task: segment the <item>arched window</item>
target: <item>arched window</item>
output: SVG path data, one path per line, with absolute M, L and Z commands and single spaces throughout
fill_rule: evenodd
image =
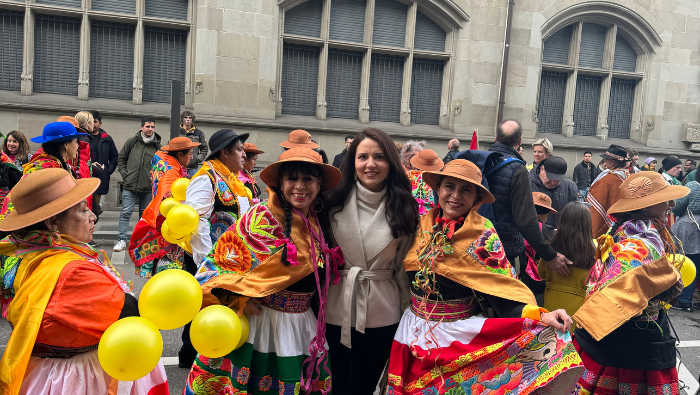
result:
M 314 115 L 320 119 L 331 118 L 357 119 L 365 123 L 371 121 L 400 122 L 404 125 L 417 124 L 439 124 L 441 107 L 444 97 L 443 82 L 446 65 L 450 58 L 451 47 L 448 43 L 448 32 L 452 29 L 443 21 L 436 21 L 430 10 L 412 1 L 396 0 L 307 0 L 284 8 L 284 17 L 281 82 L 281 110 L 282 114 Z
M 538 133 L 567 133 L 566 128 L 574 135 L 593 136 L 616 138 L 630 138 L 637 85 L 644 77 L 638 61 L 640 49 L 635 49 L 627 38 L 631 35 L 615 23 L 585 19 L 560 28 L 546 38 L 543 43 L 542 66 L 538 104 Z

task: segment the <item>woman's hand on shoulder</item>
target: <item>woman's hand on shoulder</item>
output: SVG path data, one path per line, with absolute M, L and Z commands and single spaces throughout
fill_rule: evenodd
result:
M 568 330 L 573 322 L 571 318 L 564 309 L 559 309 L 554 311 L 546 313 L 542 313 L 541 318 L 541 322 L 549 326 L 553 327 L 560 332 L 564 332 Z

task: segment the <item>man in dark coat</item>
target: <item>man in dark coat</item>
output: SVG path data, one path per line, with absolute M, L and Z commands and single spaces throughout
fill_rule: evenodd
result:
M 444 158 L 443 161 L 444 165 L 448 163 L 452 160 L 454 160 L 459 152 L 460 143 L 458 139 L 451 139 L 448 143 L 448 152 Z
M 533 167 L 529 175 L 532 192 L 540 192 L 548 196 L 551 200 L 551 205 L 554 210 L 561 212 L 567 204 L 577 200 L 578 196 L 578 192 L 574 183 L 566 178 L 567 164 L 563 158 L 556 156 L 550 156 Z M 546 224 L 556 228 L 559 214 L 549 214 Z
M 335 156 L 332 165 L 337 168 L 341 168 L 340 167 L 349 147 L 352 143 L 354 139 L 354 135 L 348 135 L 345 139 L 345 149 L 339 154 Z
M 118 151 L 112 137 L 107 134 L 102 128 L 102 119 L 99 111 L 91 111 L 94 121 L 94 127 L 92 132 L 86 137 L 90 147 L 93 177 L 99 178 L 102 182 L 93 195 L 93 211 L 98 218 L 103 211 L 100 205 L 101 196 L 106 195 L 109 191 L 110 178 L 112 173 L 117 169 Z
M 572 264 L 565 256 L 555 251 L 545 240 L 540 230 L 527 171 L 524 165 L 518 161 L 513 161 L 487 176 L 489 188 L 495 199 L 493 206 L 496 221 L 494 225 L 500 238 L 509 261 L 513 263 L 515 258 L 523 253 L 525 238 L 538 255 L 547 262 L 556 271 L 562 275 L 569 275 L 568 265 Z M 508 119 L 498 125 L 496 133 L 496 142 L 490 147 L 489 151 L 498 152 L 502 154 L 504 158 L 515 158 L 522 161 L 522 157 L 515 151 L 522 141 L 522 128 L 518 120 Z M 522 265 L 521 271 L 525 269 Z
M 584 153 L 583 161 L 576 166 L 575 167 L 573 173 L 573 181 L 577 186 L 579 193 L 579 200 L 584 201 L 590 187 L 599 174 L 598 167 L 591 162 L 592 154 L 589 150 Z

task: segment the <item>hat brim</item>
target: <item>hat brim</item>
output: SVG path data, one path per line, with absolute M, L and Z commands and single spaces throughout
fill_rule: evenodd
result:
M 323 178 L 321 186 L 321 191 L 326 191 L 332 189 L 340 182 L 341 176 L 340 170 L 330 165 L 316 162 L 309 158 L 299 157 L 295 157 L 275 162 L 265 167 L 260 173 L 260 179 L 268 186 L 279 187 L 279 169 L 282 164 L 287 163 L 300 162 L 313 164 L 321 167 L 323 174 Z
M 552 181 L 562 181 L 566 180 L 566 175 L 564 174 L 559 174 L 548 172 L 545 168 L 545 172 L 548 179 Z
M 0 231 L 13 231 L 33 225 L 49 218 L 55 215 L 59 214 L 91 196 L 99 187 L 101 182 L 99 178 L 88 178 L 84 179 L 75 180 L 76 184 L 71 190 L 47 204 L 29 212 L 21 214 L 16 210 L 8 214 L 0 223 Z M 7 197 L 11 198 L 11 194 Z
M 622 159 L 617 158 L 606 154 L 607 153 L 602 153 L 604 154 L 600 154 L 599 156 L 604 159 L 620 161 L 630 161 L 632 160 L 628 158 Z
M 690 189 L 686 187 L 678 185 L 668 185 L 662 189 L 649 195 L 639 198 L 621 199 L 614 203 L 608 210 L 608 214 L 612 214 L 628 212 L 650 207 L 657 204 L 668 201 L 682 198 L 690 193 Z
M 201 145 L 201 143 L 197 143 L 191 142 L 188 146 L 177 148 L 172 148 L 168 145 L 161 148 L 162 151 L 173 152 L 181 151 L 184 150 L 196 147 Z
M 220 144 L 212 149 L 212 151 L 205 159 L 205 160 L 209 160 L 213 159 L 216 154 L 232 142 L 232 141 L 239 140 L 243 143 L 245 143 L 245 142 L 249 136 L 249 133 L 246 133 L 238 135 L 235 138 L 221 142 Z
M 548 214 L 558 214 L 558 211 L 557 211 L 553 208 L 550 206 L 542 204 L 534 203 L 536 207 L 537 206 L 548 209 L 550 210 Z
M 260 150 L 254 149 L 247 149 L 249 150 L 244 149 L 244 152 L 248 153 L 257 154 L 262 154 L 265 152 Z
M 279 144 L 279 145 L 285 148 L 291 149 L 292 148 L 306 148 L 315 149 L 321 147 L 317 144 L 312 142 L 306 143 L 296 143 L 288 141 L 285 141 Z
M 88 136 L 88 134 L 86 133 L 76 133 L 72 135 L 58 137 L 51 139 L 47 139 L 43 137 L 45 136 L 39 136 L 29 139 L 33 142 L 43 144 L 43 143 L 52 142 L 58 142 L 71 140 L 75 138 L 79 138 L 81 136 Z
M 476 183 L 472 180 L 464 176 L 454 173 L 445 173 L 441 171 L 427 171 L 422 174 L 422 180 L 435 191 L 437 192 L 442 177 L 454 177 L 471 183 L 479 188 L 477 190 L 482 200 L 481 203 L 486 204 L 494 203 L 495 199 L 488 189 L 479 183 Z
M 418 159 L 418 155 L 414 155 L 410 160 L 410 162 L 413 166 L 419 170 L 424 171 L 438 171 L 442 170 L 444 166 L 444 162 L 440 159 L 438 157 L 438 160 L 436 164 L 432 165 L 428 165 L 421 163 Z

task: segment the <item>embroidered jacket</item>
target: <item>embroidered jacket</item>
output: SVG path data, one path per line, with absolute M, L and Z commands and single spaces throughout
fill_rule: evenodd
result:
M 419 211 L 419 216 L 434 208 L 439 204 L 435 200 L 433 190 L 422 179 L 423 172 L 419 170 L 411 170 L 407 172 L 407 174 L 411 182 L 412 188 L 412 194 L 418 203 Z

